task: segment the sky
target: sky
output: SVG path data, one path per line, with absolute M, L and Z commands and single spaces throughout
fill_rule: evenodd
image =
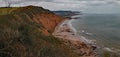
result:
M 3 7 L 7 6 L 8 4 L 9 3 L 10 3 L 12 7 L 25 6 L 29 5 L 42 6 L 44 8 L 52 10 L 64 10 L 77 11 L 81 11 L 85 13 L 109 13 L 107 14 L 114 13 L 120 13 L 120 0 L 0 0 L 0 6 Z

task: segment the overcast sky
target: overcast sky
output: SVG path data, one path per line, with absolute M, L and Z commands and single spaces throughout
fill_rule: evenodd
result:
M 30 5 L 41 6 L 48 9 L 53 10 L 66 10 L 79 11 L 83 11 L 85 13 L 120 13 L 120 0 L 0 0 L 0 6 L 3 7 L 8 5 L 8 2 L 12 4 L 10 5 L 14 7 L 18 6 L 16 7 L 21 6 L 25 6 Z

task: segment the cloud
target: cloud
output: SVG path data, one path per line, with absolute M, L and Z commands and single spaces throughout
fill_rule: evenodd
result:
M 0 0 L 0 7 L 6 7 L 7 5 L 7 3 L 5 2 L 6 1 Z
M 80 8 L 82 8 L 86 6 L 87 5 L 74 4 L 66 3 L 68 4 L 63 3 L 59 3 L 49 2 L 38 2 L 40 3 L 36 2 L 23 2 L 25 3 L 14 4 L 10 5 L 14 7 L 22 6 L 33 5 L 37 6 L 41 6 L 47 9 L 54 10 L 80 10 Z
M 115 2 L 120 5 L 120 1 Z
M 12 4 L 10 5 L 14 7 L 24 6 L 33 5 L 37 6 L 41 6 L 47 9 L 54 10 L 68 10 L 81 11 L 81 10 L 84 11 L 89 12 L 92 11 L 90 12 L 97 10 L 95 11 L 104 12 L 108 12 L 106 11 L 111 12 L 113 11 L 114 13 L 114 10 L 117 11 L 119 10 L 116 10 L 116 5 L 118 8 L 119 9 L 120 9 L 119 5 L 120 7 L 120 0 L 0 0 L 1 5 L 0 6 L 6 6 L 8 2 Z M 105 9 L 105 8 L 109 8 L 110 10 Z
M 32 4 L 36 2 L 38 4 L 42 2 L 46 2 L 47 3 L 49 2 L 51 4 L 51 3 L 56 3 L 56 5 L 58 4 L 59 5 L 59 4 L 66 4 L 67 6 L 68 4 L 73 4 L 71 6 L 73 5 L 74 6 L 75 4 L 80 4 L 80 5 L 88 5 L 88 6 L 91 5 L 91 6 L 97 6 L 97 5 L 106 5 L 106 4 L 120 4 L 119 2 L 120 0 L 5 0 L 6 2 L 9 2 L 13 4 L 21 4 L 21 3 L 24 4 L 24 3 L 26 4 L 27 3 L 28 5 L 32 3 Z M 28 2 L 28 3 L 27 2 Z M 32 2 L 33 2 L 33 3 Z M 36 5 L 36 4 L 35 5 Z
M 21 2 L 25 0 L 3 0 L 6 2 L 12 3 Z

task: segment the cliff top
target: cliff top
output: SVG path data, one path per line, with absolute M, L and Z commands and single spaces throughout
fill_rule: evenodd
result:
M 42 7 L 35 6 L 29 5 L 31 6 L 21 7 L 4 7 L 0 8 L 0 15 L 15 14 L 18 13 L 33 12 L 36 14 L 37 13 L 41 13 L 39 12 L 44 13 L 53 13 L 47 9 L 42 8 Z
M 70 46 L 66 46 L 63 42 L 62 44 L 62 40 L 58 40 L 60 39 L 54 37 L 51 35 L 51 31 L 54 30 L 55 26 L 59 24 L 62 20 L 63 22 L 63 18 L 59 16 L 54 14 L 50 11 L 41 7 L 33 6 L 27 6 L 25 7 L 4 7 L 0 8 L 0 57 L 78 57 L 78 55 L 72 51 L 69 47 Z M 45 34 L 49 34 L 50 35 L 45 35 Z

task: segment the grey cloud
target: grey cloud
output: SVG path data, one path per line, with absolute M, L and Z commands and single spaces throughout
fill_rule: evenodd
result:
M 35 5 L 35 6 L 41 6 L 45 8 L 50 9 L 50 10 L 76 10 L 79 11 L 79 10 L 82 10 L 87 12 L 90 12 L 90 10 L 96 10 L 97 9 L 98 11 L 103 11 L 104 12 L 104 11 L 107 12 L 107 10 L 106 9 L 104 10 L 104 9 L 100 9 L 100 8 L 106 8 L 106 7 L 110 8 L 111 10 L 108 11 L 109 12 L 111 11 L 112 12 L 112 10 L 113 10 L 114 13 L 114 10 L 119 11 L 115 9 L 112 9 L 109 7 L 109 5 L 114 5 L 112 6 L 114 8 L 117 5 L 117 6 L 120 6 L 120 0 L 0 0 L 1 6 L 6 6 L 8 2 L 11 3 L 11 6 L 13 6 L 13 7 L 17 6 L 18 7 L 19 6 Z M 3 2 L 3 3 L 2 2 Z M 94 8 L 93 8 L 94 7 Z M 98 8 L 99 8 L 99 9 Z
M 80 10 L 80 8 L 81 8 L 85 5 L 75 4 L 68 4 L 60 3 L 46 2 L 38 2 L 40 3 L 36 2 L 23 2 L 25 3 L 15 4 L 12 5 L 13 7 L 24 6 L 30 5 L 41 6 L 48 9 L 53 10 Z M 71 6 L 70 7 L 70 5 L 71 5 Z
M 100 5 L 109 4 L 113 4 L 118 3 L 119 0 L 4 0 L 4 1 L 14 4 L 22 3 L 27 2 L 39 2 L 37 3 L 42 2 L 50 2 L 59 3 L 72 4 L 82 4 L 95 5 Z
M 1 0 L 0 1 L 0 6 L 2 7 L 6 7 L 7 5 L 7 3 L 5 1 Z

